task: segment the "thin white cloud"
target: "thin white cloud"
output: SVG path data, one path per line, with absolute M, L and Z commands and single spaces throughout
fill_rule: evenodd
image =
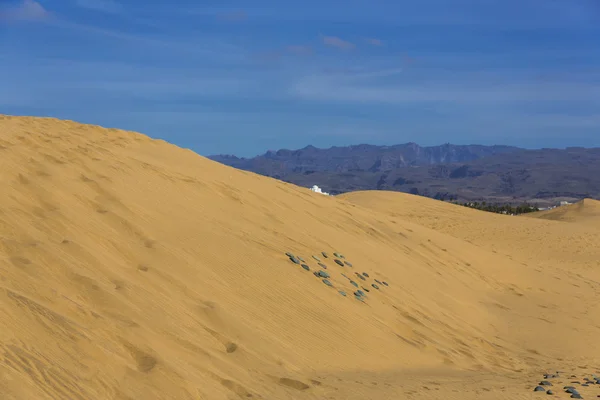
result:
M 0 8 L 0 20 L 12 22 L 17 21 L 41 21 L 50 17 L 50 13 L 38 2 L 33 0 L 23 0 L 15 5 L 2 8 Z
M 242 10 L 235 10 L 237 11 L 221 12 L 217 13 L 217 19 L 221 20 L 222 21 L 234 22 L 238 22 L 246 20 L 248 17 L 246 12 Z
M 350 50 L 356 48 L 355 44 L 348 41 L 346 41 L 338 37 L 332 36 L 322 36 L 322 40 L 325 45 L 338 48 L 344 50 Z
M 124 10 L 121 4 L 113 0 L 75 0 L 75 4 L 79 7 L 102 12 L 115 14 L 120 13 Z
M 384 45 L 383 41 L 379 39 L 375 38 L 366 38 L 365 37 L 364 42 L 373 46 L 380 47 Z
M 438 104 L 443 103 L 460 105 L 501 104 L 521 104 L 525 102 L 585 102 L 600 103 L 600 82 L 593 76 L 588 79 L 580 78 L 569 80 L 546 80 L 542 81 L 530 80 L 514 81 L 508 75 L 504 81 L 492 80 L 487 76 L 473 74 L 469 76 L 451 75 L 437 79 L 426 79 L 421 82 L 414 82 L 390 78 L 399 70 L 365 72 L 346 76 L 316 75 L 306 77 L 296 82 L 290 87 L 290 94 L 295 97 L 317 102 L 333 103 L 387 105 L 426 103 Z M 387 76 L 391 79 L 371 81 L 366 78 L 378 78 Z
M 303 45 L 291 45 L 286 47 L 286 50 L 291 53 L 298 55 L 309 55 L 313 54 L 313 50 L 312 47 Z

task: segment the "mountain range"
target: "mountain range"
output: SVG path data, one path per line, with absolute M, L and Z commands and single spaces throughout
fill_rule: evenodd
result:
M 543 206 L 553 204 L 559 201 L 573 201 L 585 198 L 600 198 L 600 148 L 571 147 L 564 149 L 541 148 L 533 150 L 510 146 L 460 145 L 447 144 L 425 147 L 412 143 L 391 146 L 359 145 L 322 149 L 311 146 L 296 150 L 281 149 L 251 158 L 242 158 L 231 155 L 214 155 L 207 158 L 229 166 L 271 177 L 302 186 L 317 185 L 333 195 L 358 190 L 388 190 L 410 193 L 439 199 L 463 202 L 470 201 L 483 201 L 499 203 L 514 203 L 529 202 Z

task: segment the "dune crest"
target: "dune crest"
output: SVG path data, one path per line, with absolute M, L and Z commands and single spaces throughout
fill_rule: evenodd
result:
M 585 307 L 598 298 L 600 284 L 591 277 L 600 255 L 594 231 L 580 226 L 559 230 L 548 220 L 496 216 L 414 196 L 365 192 L 332 197 L 215 163 L 194 153 L 141 134 L 47 118 L 0 116 L 0 323 L 0 391 L 5 399 L 72 399 L 163 398 L 176 399 L 291 398 L 308 399 L 411 398 L 426 390 L 428 398 L 500 398 L 529 395 L 529 379 L 543 370 L 598 365 L 600 316 Z M 311 273 L 321 269 L 318 262 L 325 264 L 331 287 Z M 286 251 L 303 258 L 310 272 L 289 260 Z M 362 302 L 351 296 L 358 287 L 370 288 Z M 332 262 L 337 251 L 353 266 Z M 369 286 L 376 279 L 389 285 Z
M 548 210 L 541 211 L 529 214 L 530 217 L 565 222 L 573 222 L 593 226 L 600 228 L 600 201 L 587 198 L 578 202 Z

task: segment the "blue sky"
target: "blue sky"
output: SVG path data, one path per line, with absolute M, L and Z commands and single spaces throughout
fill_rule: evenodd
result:
M 222 153 L 249 156 L 263 153 L 268 149 L 339 146 L 363 143 L 390 145 L 412 141 L 422 145 L 450 143 L 506 144 L 530 147 L 600 146 L 600 2 L 596 0 L 367 0 L 285 2 L 280 0 L 229 1 L 89 0 L 0 0 L 0 114 L 49 116 L 139 131 L 193 150 L 203 155 Z

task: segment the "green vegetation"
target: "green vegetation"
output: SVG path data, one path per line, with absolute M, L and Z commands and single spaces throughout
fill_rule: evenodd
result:
M 531 205 L 527 203 L 524 203 L 520 205 L 514 206 L 510 204 L 497 204 L 499 203 L 489 204 L 484 201 L 480 203 L 478 202 L 467 202 L 459 204 L 466 207 L 474 208 L 479 210 L 503 214 L 512 215 L 517 215 L 532 212 L 539 211 L 538 205 Z M 457 201 L 453 203 L 459 205 Z

